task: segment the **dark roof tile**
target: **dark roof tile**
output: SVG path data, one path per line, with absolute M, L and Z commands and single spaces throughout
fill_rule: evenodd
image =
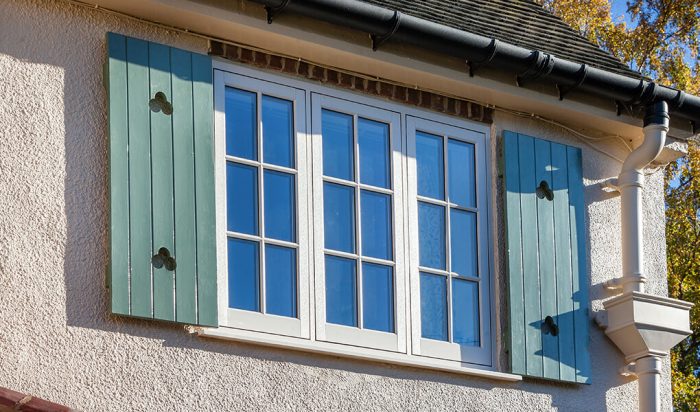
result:
M 394 10 L 410 15 L 465 31 L 510 43 L 528 49 L 542 51 L 563 59 L 585 64 L 608 71 L 632 77 L 641 77 L 639 73 L 631 69 L 615 57 L 589 41 L 557 17 L 547 11 L 539 5 L 529 0 L 362 0 L 368 3 Z

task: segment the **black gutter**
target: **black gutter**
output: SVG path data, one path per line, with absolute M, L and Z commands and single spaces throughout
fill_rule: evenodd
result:
M 695 122 L 700 123 L 700 97 L 641 79 L 637 79 L 609 72 L 582 64 L 560 59 L 542 52 L 530 50 L 490 38 L 470 33 L 356 0 L 250 0 L 265 6 L 268 13 L 268 21 L 272 22 L 277 14 L 291 12 L 371 34 L 374 48 L 389 40 L 412 45 L 466 60 L 469 65 L 470 73 L 479 68 L 486 67 L 514 72 L 519 86 L 526 82 L 534 80 L 551 83 L 559 90 L 561 100 L 570 91 L 577 89 L 599 96 L 612 99 L 619 105 L 641 109 L 649 104 L 661 101 L 667 102 L 671 113 L 690 122 L 694 134 Z

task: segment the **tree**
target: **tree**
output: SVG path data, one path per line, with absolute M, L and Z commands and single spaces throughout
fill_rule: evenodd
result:
M 693 94 L 700 93 L 700 60 L 698 60 L 698 49 L 700 45 L 700 3 L 696 0 L 628 0 L 626 18 L 632 24 L 628 25 L 623 16 L 611 17 L 611 0 L 540 0 L 541 4 L 547 9 L 560 17 L 573 28 L 635 69 L 663 84 L 681 89 Z
M 665 179 L 667 254 L 670 296 L 697 304 L 691 311 L 691 329 L 695 332 L 672 350 L 671 356 L 672 364 L 672 386 L 674 398 L 674 407 L 680 411 L 700 411 L 700 380 L 697 376 L 700 372 L 700 148 L 697 143 L 691 143 L 688 155 L 677 162 L 672 163 L 665 169 Z
M 643 74 L 663 84 L 681 89 L 696 95 L 700 93 L 700 62 L 698 55 L 700 44 L 700 0 L 627 0 L 626 16 L 611 17 L 611 4 L 609 0 L 540 0 L 540 3 L 586 37 Z M 694 333 L 673 349 L 671 354 L 674 409 L 680 411 L 700 411 L 700 143 L 690 142 L 686 157 L 668 165 L 665 172 L 666 226 L 669 296 L 692 302 L 696 305 L 691 311 L 691 327 Z

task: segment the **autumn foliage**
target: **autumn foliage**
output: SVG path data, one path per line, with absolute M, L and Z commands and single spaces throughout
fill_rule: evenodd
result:
M 700 380 L 697 375 L 700 370 L 700 148 L 697 143 L 691 143 L 687 157 L 669 165 L 665 171 L 666 193 L 666 219 L 669 296 L 692 302 L 696 305 L 691 311 L 691 329 L 695 332 L 672 351 L 672 383 L 675 409 L 681 411 L 700 411 Z

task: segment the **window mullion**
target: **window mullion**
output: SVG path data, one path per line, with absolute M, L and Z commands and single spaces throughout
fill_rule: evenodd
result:
M 360 203 L 361 199 L 360 192 L 361 192 L 360 183 L 360 169 L 358 135 L 358 117 L 355 113 L 353 116 L 353 139 L 355 195 L 355 227 L 356 239 L 355 244 L 357 257 L 356 280 L 357 312 L 358 320 L 357 319 L 358 328 L 363 329 L 363 290 L 362 286 L 363 282 L 362 274 L 362 252 L 361 209 Z
M 449 186 L 448 182 L 449 178 L 448 173 L 449 168 L 448 161 L 448 147 L 449 137 L 444 135 L 443 140 L 443 179 L 446 213 L 445 221 L 446 225 L 445 231 L 446 245 L 446 270 L 448 273 L 447 280 L 447 294 L 446 299 L 448 307 L 447 308 L 447 320 L 448 342 L 453 342 L 452 313 L 453 304 L 452 299 L 452 290 L 451 261 L 451 232 L 449 190 Z
M 258 180 L 259 188 L 258 192 L 259 204 L 258 210 L 259 214 L 260 229 L 259 227 L 261 241 L 260 244 L 260 270 L 259 274 L 260 290 L 260 305 L 261 313 L 266 313 L 266 278 L 265 239 L 264 184 L 263 149 L 263 140 L 262 103 L 262 93 L 257 93 L 257 120 L 258 128 L 257 133 L 258 169 Z

